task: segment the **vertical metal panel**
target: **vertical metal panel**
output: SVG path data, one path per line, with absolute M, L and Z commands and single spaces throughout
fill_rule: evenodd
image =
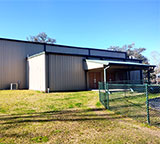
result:
M 30 55 L 43 51 L 43 45 L 29 43 L 17 42 L 12 41 L 0 40 L 0 89 L 4 89 L 9 88 L 10 83 L 15 83 L 20 82 L 19 88 L 28 88 L 27 85 L 27 79 L 26 81 L 27 73 L 27 64 L 26 59 L 27 55 Z
M 49 57 L 49 78 L 50 90 L 53 91 L 59 91 L 76 90 L 82 90 L 86 89 L 85 76 L 85 72 L 83 68 L 83 57 L 74 56 L 56 55 L 50 54 Z
M 45 71 L 46 73 L 45 64 L 45 54 L 41 54 L 41 55 L 36 56 L 32 58 L 29 58 L 28 63 L 29 61 L 29 89 L 31 90 L 35 90 L 46 91 L 46 75 Z

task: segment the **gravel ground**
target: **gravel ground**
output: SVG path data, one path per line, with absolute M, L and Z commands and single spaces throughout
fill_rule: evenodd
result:
M 150 99 L 149 102 L 150 107 L 155 109 L 159 111 L 160 111 L 160 97 L 158 98 Z

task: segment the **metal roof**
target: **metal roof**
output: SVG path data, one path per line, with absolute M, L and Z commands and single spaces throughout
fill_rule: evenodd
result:
M 131 62 L 123 61 L 115 61 L 101 60 L 94 60 L 86 59 L 86 62 L 90 62 L 99 64 L 108 65 L 128 65 L 133 66 L 148 67 L 156 67 L 156 65 L 152 65 L 140 63 Z

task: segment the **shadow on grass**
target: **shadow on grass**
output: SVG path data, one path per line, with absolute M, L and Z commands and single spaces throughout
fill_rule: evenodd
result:
M 37 122 L 43 123 L 44 122 L 57 122 L 55 121 L 64 122 L 69 122 L 88 121 L 94 121 L 113 120 L 120 119 L 128 117 L 131 118 L 136 119 L 141 122 L 146 122 L 146 114 L 145 110 L 142 114 L 140 111 L 136 111 L 135 107 L 141 107 L 141 105 L 135 105 L 130 103 L 125 105 L 111 107 L 111 111 L 112 110 L 116 113 L 100 113 L 106 110 L 105 108 L 99 108 L 85 109 L 69 110 L 53 111 L 49 111 L 36 113 L 16 115 L 4 115 L 0 117 L 0 122 L 2 125 L 9 124 L 11 124 L 11 127 L 8 125 L 9 126 L 8 129 L 10 128 L 16 124 L 34 123 Z M 151 117 L 153 118 L 158 116 L 157 115 L 152 113 Z M 159 125 L 159 123 L 154 123 L 154 125 Z M 128 110 L 132 108 L 132 112 Z
M 114 113 L 102 114 L 98 112 L 103 111 L 107 110 L 104 108 L 97 108 L 78 110 L 71 110 L 53 111 L 49 111 L 37 113 L 13 115 L 4 115 L 0 117 L 0 121 L 5 121 L 1 124 L 13 124 L 17 123 L 34 122 L 43 122 L 62 121 L 80 121 L 99 120 L 111 120 L 123 118 L 128 117 L 133 117 L 131 118 L 140 117 L 146 117 L 146 115 L 137 115 L 136 113 L 133 115 L 125 115 L 125 112 L 121 113 L 119 111 L 121 111 L 121 108 L 125 108 L 130 107 L 135 105 L 129 104 L 128 105 L 124 105 L 112 107 L 111 111 L 112 110 L 115 111 L 115 115 Z M 121 115 L 116 115 L 118 114 L 123 114 Z M 117 112 L 116 110 L 117 108 L 118 110 Z M 94 112 L 96 113 L 91 113 Z
M 101 108 L 91 108 L 93 109 L 75 110 L 70 110 L 54 111 L 50 111 L 39 113 L 18 115 L 14 116 L 10 115 L 1 116 L 0 119 L 2 122 L 1 124 L 17 124 L 24 123 L 41 122 L 49 122 L 60 121 L 65 122 L 69 121 L 73 122 L 80 121 L 92 121 L 99 120 L 97 121 L 106 120 L 111 120 L 118 119 L 122 118 L 122 116 L 118 116 L 114 114 L 110 113 L 105 114 L 103 113 L 97 113 L 100 111 L 104 111 L 107 109 Z

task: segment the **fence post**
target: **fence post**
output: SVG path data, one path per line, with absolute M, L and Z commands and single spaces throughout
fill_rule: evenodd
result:
M 150 126 L 150 117 L 149 110 L 149 106 L 148 93 L 148 84 L 145 84 L 146 96 L 146 101 L 147 107 L 146 105 L 147 113 L 147 121 Z
M 101 91 L 100 93 L 101 88 L 101 84 L 102 83 L 98 82 L 99 94 L 99 101 L 101 101 Z
M 106 93 L 107 95 L 106 88 L 106 82 L 104 82 L 104 88 L 105 92 L 104 105 L 107 110 L 108 108 L 106 103 L 107 99 L 106 96 L 107 98 Z
M 106 87 L 107 91 L 106 96 L 107 94 L 107 109 L 109 109 L 109 87 L 108 83 L 106 83 Z

